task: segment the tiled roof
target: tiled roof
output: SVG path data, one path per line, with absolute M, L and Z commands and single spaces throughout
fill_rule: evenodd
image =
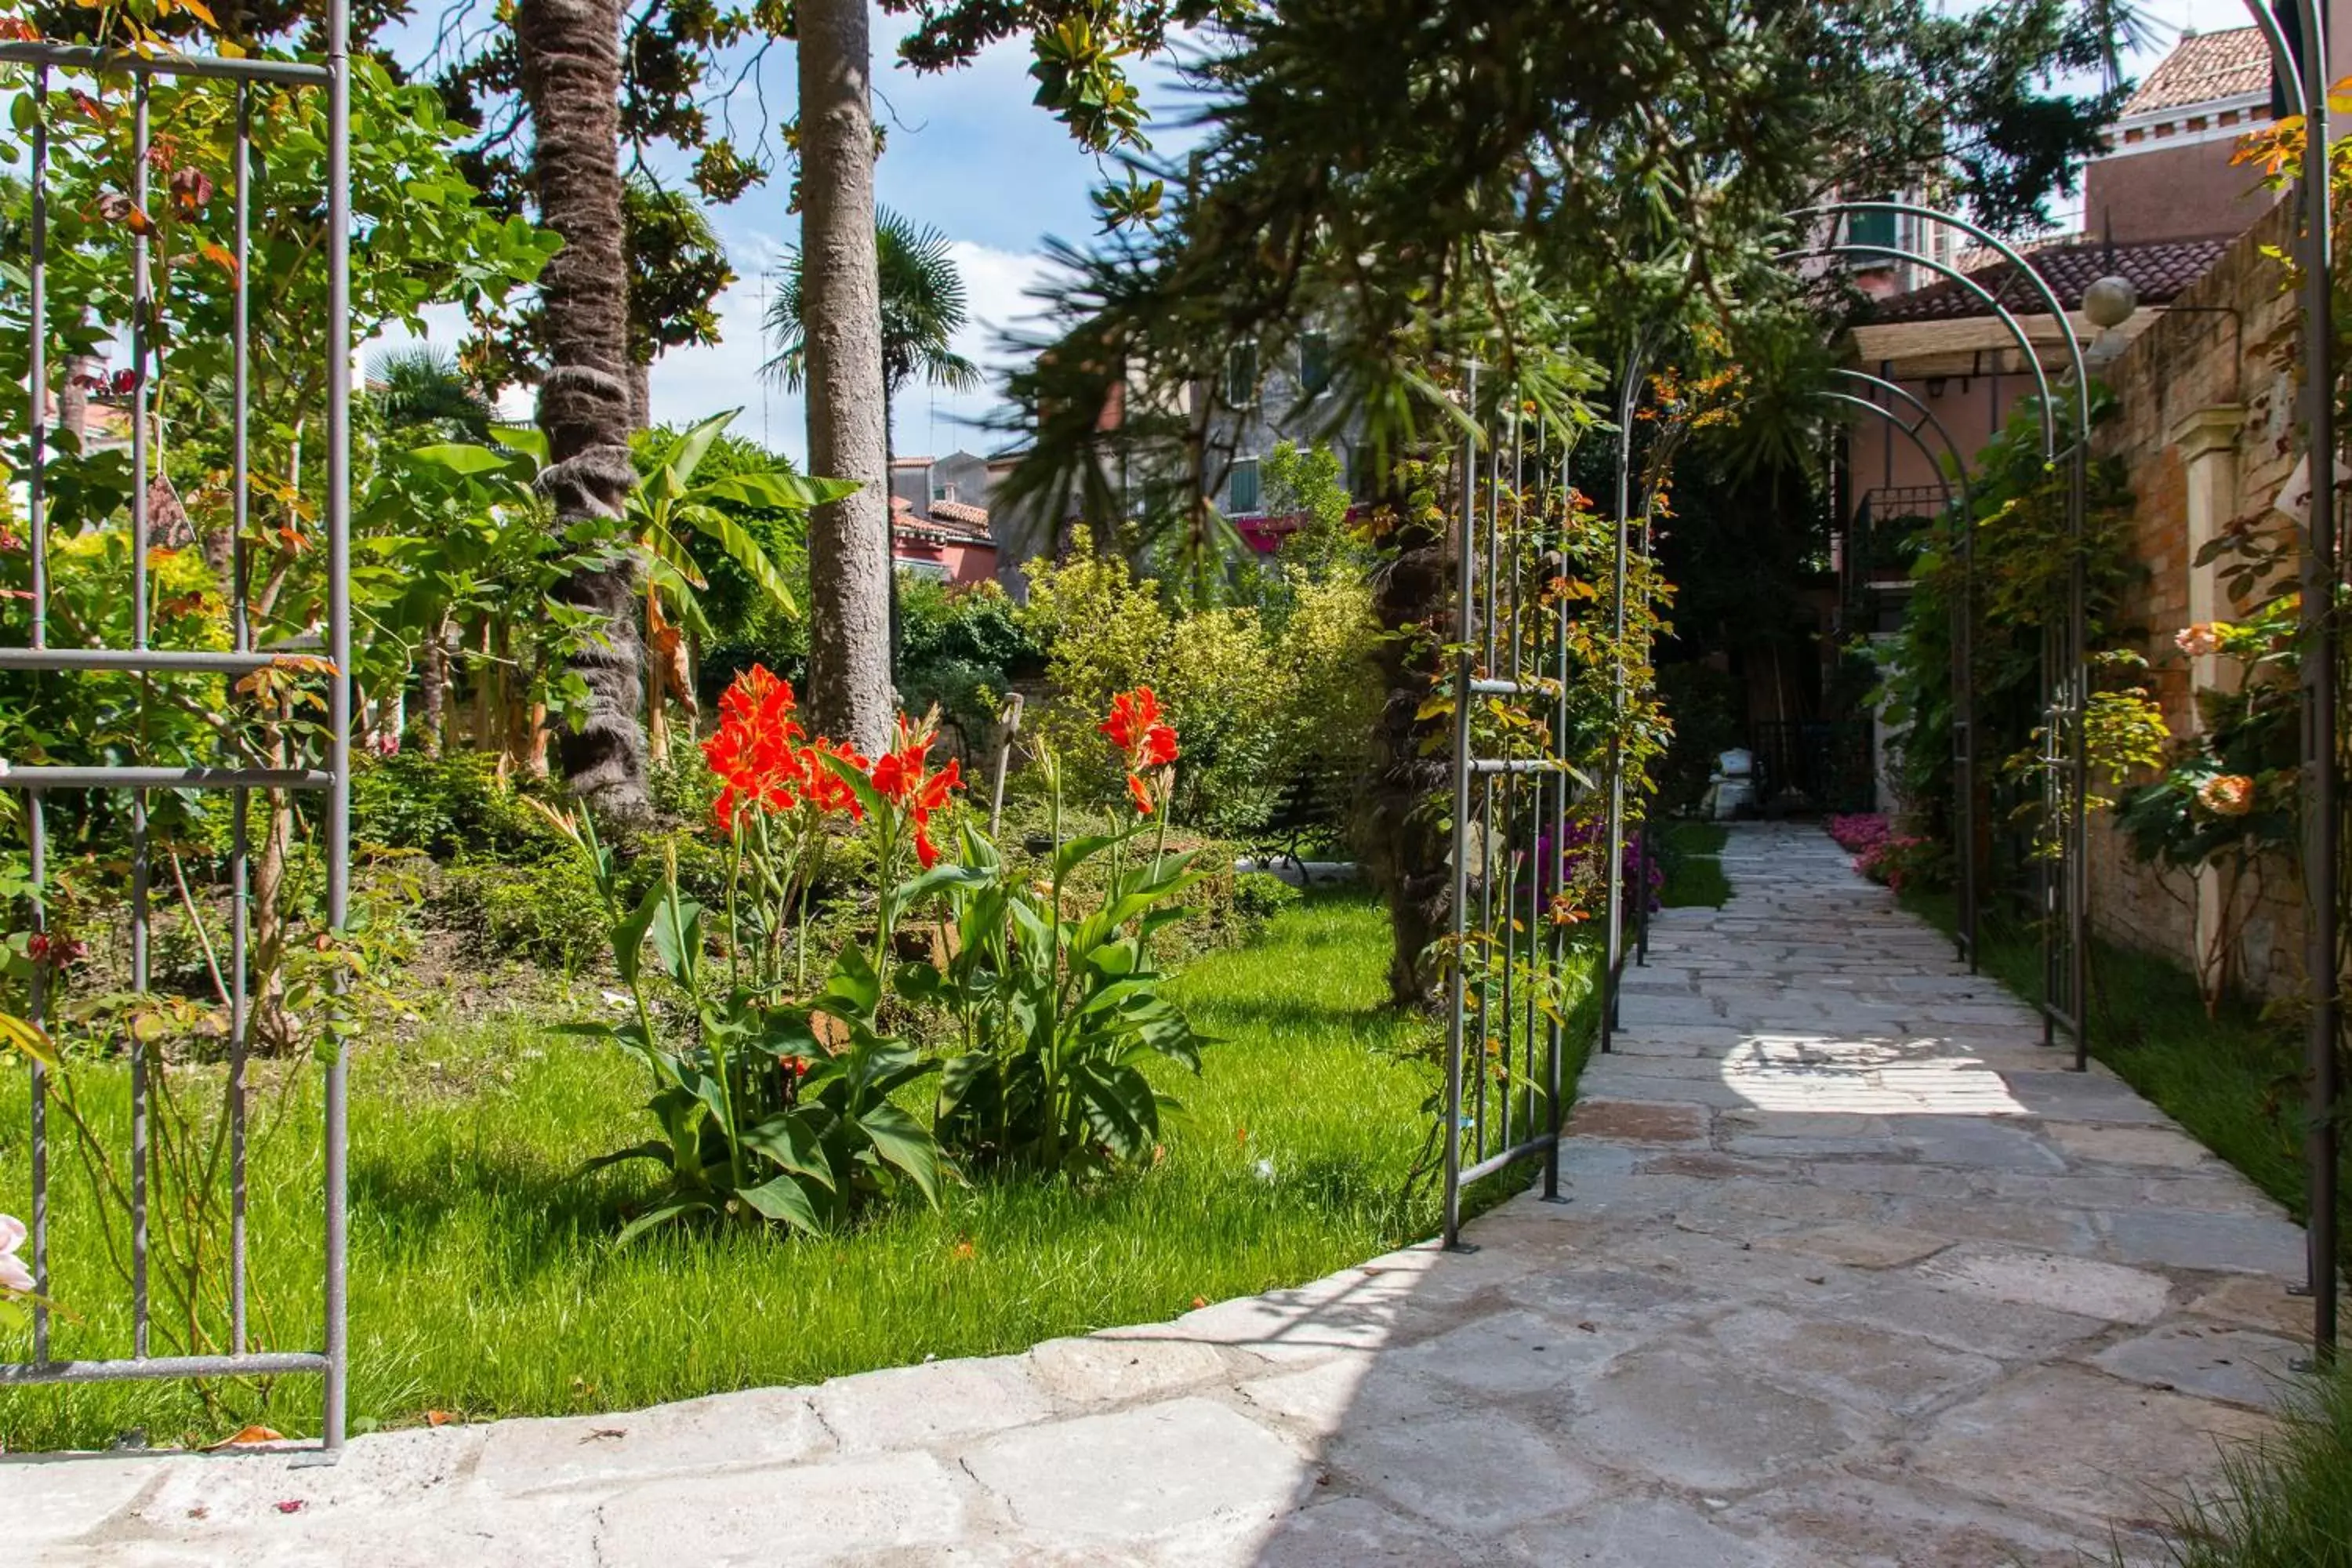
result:
M 2185 36 L 2138 85 L 2120 111 L 2126 118 L 2270 90 L 2272 79 L 2269 47 L 2258 28 L 2248 26 Z
M 952 501 L 936 501 L 931 505 L 930 517 L 932 521 L 971 531 L 980 537 L 987 537 L 989 531 L 989 513 L 985 508 Z
M 2201 277 L 2230 247 L 2229 237 L 2149 241 L 2127 244 L 2079 243 L 2052 247 L 2027 254 L 2026 263 L 2049 284 L 2067 310 L 2079 310 L 2084 289 L 2103 277 L 2116 273 L 2134 282 L 2143 305 L 2168 302 Z M 1872 302 L 1864 320 L 1870 325 L 1965 319 L 1992 314 L 1983 302 L 1948 279 L 1927 287 Z M 1970 279 L 2020 316 L 2043 315 L 2036 292 L 2002 261 L 1970 272 Z

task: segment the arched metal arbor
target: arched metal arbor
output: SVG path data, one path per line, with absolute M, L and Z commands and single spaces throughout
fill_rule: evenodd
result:
M 2087 371 L 2066 311 L 2054 291 L 2012 247 L 1959 216 L 1905 201 L 1854 201 L 1828 204 L 1791 215 L 1801 221 L 1831 224 L 1829 239 L 1784 254 L 1783 258 L 1894 258 L 1940 275 L 1986 306 L 2015 342 L 2036 386 L 2045 464 L 2064 462 L 2070 568 L 2064 613 L 2043 626 L 2042 659 L 2045 698 L 2042 742 L 2045 817 L 2051 838 L 2037 861 L 2043 950 L 2042 1016 L 2045 1045 L 2063 1028 L 2072 1038 L 2075 1069 L 2087 1068 L 2089 924 L 2087 829 L 2088 773 L 2086 713 L 2089 696 L 2086 586 L 2083 550 L 2090 421 Z M 1840 238 L 1838 230 L 1854 216 L 1882 214 L 1948 226 L 2002 258 L 2031 287 L 2054 323 L 2067 359 L 2071 434 L 2062 448 L 2056 402 L 2037 346 L 2021 321 L 1992 293 L 1948 262 L 1902 247 Z M 1973 519 L 1967 519 L 1959 535 L 1963 582 L 1953 630 L 1955 816 L 1960 900 L 1958 940 L 1972 968 L 1978 961 L 1982 891 L 1975 851 L 1976 746 L 1973 680 Z
M 253 790 L 299 790 L 324 795 L 327 921 L 339 931 L 348 919 L 351 692 L 350 516 L 350 16 L 348 0 L 329 0 L 326 57 L 319 61 L 117 52 L 39 42 L 0 42 L 0 63 L 30 68 L 30 85 L 16 108 L 29 114 L 28 353 L 29 450 L 26 472 L 31 575 L 29 641 L 0 648 L 0 668 L 68 679 L 100 670 L 147 676 L 249 674 L 277 663 L 280 655 L 256 647 L 245 606 L 250 356 L 247 273 L 257 91 L 268 87 L 320 89 L 326 99 L 327 189 L 302 196 L 302 211 L 322 213 L 328 300 L 325 339 L 328 735 L 323 767 L 266 768 L 228 766 L 0 764 L 0 786 L 25 795 L 36 932 L 45 930 L 49 854 L 44 796 L 62 791 L 124 791 L 130 795 L 131 980 L 136 993 L 148 993 L 151 893 L 150 791 L 227 791 L 232 800 L 228 1148 L 231 1220 L 226 1353 L 151 1354 L 151 1077 L 159 1068 L 140 1031 L 130 1030 L 130 1355 L 58 1360 L 52 1347 L 49 1081 L 37 1063 L 31 1068 L 31 1251 L 37 1294 L 30 1360 L 0 1365 L 0 1385 L 312 1373 L 323 1376 L 322 1456 L 331 1460 L 342 1447 L 347 1423 L 347 1045 L 339 1041 L 325 1066 L 323 1115 L 323 1335 L 317 1349 L 255 1348 L 247 1321 L 247 1139 L 248 804 Z M 155 79 L 218 81 L 234 89 L 234 290 L 230 334 L 231 499 L 236 540 L 233 647 L 215 652 L 153 647 L 149 610 L 150 470 L 159 463 L 150 435 L 149 380 L 157 360 L 149 330 L 158 306 L 145 231 L 131 241 L 132 483 L 129 503 L 133 629 L 131 647 L 58 646 L 50 641 L 48 479 L 47 225 L 52 77 L 127 76 L 132 102 L 131 202 L 142 210 L 148 199 L 151 87 Z M 36 1024 L 47 1010 L 37 965 L 31 1002 Z

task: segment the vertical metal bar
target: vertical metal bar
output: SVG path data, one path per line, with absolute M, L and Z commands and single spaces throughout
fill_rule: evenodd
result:
M 1502 1121 L 1498 1149 L 1515 1147 L 1512 1102 L 1520 1080 L 1512 1065 L 1521 994 L 1516 971 L 1519 957 L 1517 907 L 1521 804 L 1525 783 L 1521 775 L 1506 775 L 1503 782 L 1504 804 L 1503 863 L 1506 868 L 1502 916 L 1504 959 L 1501 1023 L 1497 1058 L 1504 1075 L 1498 1087 Z M 1516 472 L 1506 481 L 1502 458 L 1504 427 L 1498 426 L 1495 435 L 1496 504 L 1499 515 L 1506 494 L 1510 500 L 1508 522 L 1498 521 L 1498 547 L 1486 568 L 1503 606 L 1507 679 L 1516 679 L 1520 671 L 1518 542 L 1523 526 Z M 1510 410 L 1512 441 L 1516 451 L 1517 405 L 1515 392 Z
M 1473 1161 L 1483 1160 L 1489 1152 L 1486 1121 L 1488 1079 L 1487 1049 L 1495 1017 L 1495 987 L 1491 963 L 1496 928 L 1494 915 L 1497 823 L 1496 775 L 1480 774 L 1481 798 L 1478 837 L 1479 938 L 1482 950 L 1482 971 L 1478 987 L 1479 1029 L 1474 1058 L 1477 1068 L 1471 1109 Z M 1497 674 L 1499 629 L 1496 604 L 1495 563 L 1499 547 L 1500 500 L 1499 442 L 1489 429 L 1486 487 L 1486 548 L 1475 567 L 1478 606 L 1486 645 L 1483 672 L 1490 678 Z M 1506 836 L 1502 850 L 1507 865 L 1508 843 Z M 1507 996 L 1504 1022 L 1507 1029 Z
M 340 937 L 348 920 L 351 756 L 350 456 L 349 403 L 351 389 L 350 257 L 350 0 L 329 0 L 329 376 L 327 510 L 329 538 L 330 656 L 333 663 L 330 705 L 331 786 L 328 805 L 329 922 Z M 347 1394 L 347 1143 L 348 1045 L 339 1037 L 329 1064 L 325 1110 L 325 1348 L 329 1363 L 325 1377 L 322 1442 L 328 1453 L 339 1453 L 345 1439 Z
M 32 1360 L 41 1363 L 50 1359 L 50 1315 L 47 1301 L 51 1293 L 48 1261 L 47 1080 L 45 1069 L 37 1062 L 30 1067 L 31 1215 L 30 1228 L 36 1297 L 33 1306 Z M 30 792 L 26 800 L 29 869 L 32 885 L 31 924 L 34 935 L 46 934 L 47 836 L 41 793 Z M 32 967 L 28 984 L 30 1020 L 37 1027 L 45 1026 L 47 1011 L 47 963 L 37 961 Z
M 46 473 L 49 395 L 46 338 L 47 220 L 46 186 L 48 155 L 47 124 L 48 72 L 46 66 L 36 70 L 32 90 L 33 121 L 30 155 L 28 395 L 29 436 L 27 508 L 30 539 L 31 647 L 46 647 L 47 549 Z
M 1612 659 L 1610 731 L 1606 754 L 1607 801 L 1603 847 L 1607 889 L 1601 1005 L 1601 1050 L 1611 1052 L 1617 1023 L 1619 969 L 1622 951 L 1624 892 L 1622 858 L 1624 825 L 1622 727 L 1626 703 L 1626 679 L 1622 645 L 1626 622 L 1627 557 L 1631 500 L 1632 431 L 1643 357 L 1637 339 L 1622 363 L 1618 413 L 1619 435 L 1612 565 Z
M 2087 823 L 2089 765 L 2087 752 L 2089 678 L 2087 569 L 2083 545 L 2086 504 L 2089 423 L 2087 385 L 2077 380 L 2078 424 L 2070 468 L 2073 550 L 2069 578 L 2070 690 L 2072 713 L 2068 759 L 2069 797 L 2065 828 L 2068 901 L 2069 986 L 2074 1028 L 2074 1071 L 2088 1071 L 2088 1037 L 2092 1029 L 2089 974 L 2090 946 Z
M 1979 968 L 1978 858 L 1975 810 L 1974 599 L 1974 516 L 1964 487 L 1959 513 L 1958 554 L 1960 579 L 1953 628 L 1955 818 L 1958 854 L 1959 932 L 1963 954 L 1973 975 Z
M 30 561 L 30 641 L 34 648 L 47 647 L 47 550 L 46 476 L 48 384 L 46 356 L 47 118 L 47 68 L 37 68 L 32 85 L 33 123 L 30 155 L 28 397 L 30 442 L 27 496 Z M 31 1242 L 36 1295 L 33 1310 L 32 1355 L 35 1363 L 49 1360 L 50 1314 L 46 1302 L 51 1292 L 47 1252 L 47 1085 L 46 1070 L 37 1061 L 30 1066 Z M 46 935 L 47 832 L 43 793 L 31 790 L 26 799 L 33 935 Z M 37 1027 L 46 1026 L 47 964 L 35 962 L 28 981 L 30 1019 Z
M 1525 407 L 1515 400 L 1513 416 L 1514 547 L 1512 555 L 1513 594 L 1513 678 L 1538 668 L 1542 651 L 1540 598 L 1529 574 L 1538 553 L 1534 547 L 1543 514 L 1539 505 L 1531 511 L 1526 461 Z M 1537 997 L 1541 968 L 1541 868 L 1534 851 L 1542 836 L 1542 809 L 1549 787 L 1547 775 L 1539 773 L 1521 783 L 1520 806 L 1527 812 L 1527 862 L 1531 870 L 1528 925 L 1522 934 L 1530 979 L 1522 987 L 1519 1088 L 1529 1096 L 1526 1112 L 1531 1121 L 1534 1114 L 1533 1088 L 1536 1082 Z M 1532 635 L 1535 643 L 1522 659 L 1522 640 Z M 1514 899 L 1511 916 L 1517 920 L 1517 906 Z M 1538 593 L 1531 607 L 1530 590 Z M 1533 627 L 1528 630 L 1531 608 Z
M 131 201 L 142 220 L 133 238 L 131 553 L 133 569 L 133 647 L 144 650 L 150 641 L 148 552 L 150 546 L 149 468 L 151 458 L 148 422 L 150 404 L 149 366 L 153 304 L 146 213 L 150 199 L 150 80 L 143 75 L 135 80 Z M 150 1314 L 148 1187 L 152 1158 L 147 1051 L 141 1029 L 133 1027 L 130 1043 L 131 1111 L 131 1235 L 134 1357 L 149 1354 Z M 150 856 L 145 791 L 131 792 L 131 975 L 133 994 L 143 998 L 149 989 Z
M 1548 1019 L 1547 1115 L 1551 1144 L 1546 1155 L 1543 1197 L 1551 1201 L 1559 1201 L 1559 1141 L 1563 1131 L 1566 1033 L 1560 1017 Z M 1556 680 L 1551 714 L 1551 745 L 1556 758 L 1565 763 L 1569 742 L 1569 714 L 1567 694 L 1569 625 L 1567 598 L 1561 595 L 1546 616 L 1552 637 L 1549 663 Z M 1539 889 L 1548 884 L 1556 893 L 1564 891 L 1569 773 L 1559 769 L 1550 778 L 1549 847 Z M 1549 920 L 1549 910 L 1539 906 L 1536 913 L 1547 933 L 1550 977 L 1556 984 L 1563 977 L 1568 949 L 1564 929 Z M 1564 471 L 1558 496 L 1561 518 L 1554 535 L 1565 567 L 1569 520 Z M 1538 424 L 1538 482 L 1549 483 L 1548 419 Z M 1566 467 L 1565 446 L 1560 462 Z
M 1475 437 L 1465 434 L 1462 462 L 1462 507 L 1456 552 L 1457 655 L 1454 661 L 1451 913 L 1453 959 L 1450 964 L 1443 1207 L 1443 1243 L 1448 1249 L 1460 1247 L 1464 1053 L 1466 1042 L 1465 965 L 1467 934 L 1467 858 L 1470 785 L 1470 687 L 1474 665 L 1470 644 L 1474 632 L 1472 559 L 1475 521 Z M 1477 368 L 1475 363 L 1466 371 L 1467 411 L 1475 421 L 1477 404 Z
M 2340 637 L 2336 603 L 2339 583 L 2331 217 L 2330 6 L 2301 0 L 2305 111 L 2304 319 L 2310 492 L 2302 574 L 2304 741 L 2303 819 L 2306 964 L 2312 992 L 2306 1043 L 2311 1115 L 2307 1143 L 2309 1197 L 2307 1231 L 2315 1353 L 2323 1363 L 2334 1362 L 2337 1342 L 2338 1039 L 2342 1019 L 2338 883 L 2341 830 L 2336 728 Z
M 239 785 L 232 795 L 231 897 L 231 1037 L 227 1092 L 230 1129 L 231 1238 L 231 1352 L 241 1354 L 248 1351 L 247 1140 L 247 1074 L 250 1026 L 248 983 L 250 790 Z M 232 631 L 236 649 L 250 650 L 247 533 L 249 521 L 249 301 L 251 89 L 242 82 L 237 86 L 234 175 L 232 429 Z

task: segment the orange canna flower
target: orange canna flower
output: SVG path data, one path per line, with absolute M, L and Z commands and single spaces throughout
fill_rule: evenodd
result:
M 1166 767 L 1177 760 L 1181 751 L 1177 731 L 1162 718 L 1162 710 L 1151 687 L 1144 686 L 1115 695 L 1109 715 L 1098 728 L 1124 754 L 1129 771 L 1129 794 L 1139 813 L 1149 816 L 1154 808 L 1152 795 L 1140 774 Z
M 1110 714 L 1098 728 L 1120 751 L 1132 753 L 1137 750 L 1139 742 L 1152 727 L 1161 723 L 1161 712 L 1158 700 L 1152 689 L 1147 685 L 1114 696 Z

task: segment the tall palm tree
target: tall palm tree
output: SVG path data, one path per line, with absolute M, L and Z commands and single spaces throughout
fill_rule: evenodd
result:
M 537 417 L 550 450 L 539 484 L 551 500 L 559 531 L 598 523 L 616 527 L 636 478 L 630 454 L 629 291 L 618 141 L 621 76 L 619 0 L 520 0 L 513 15 L 520 81 L 534 132 L 531 181 L 541 219 L 564 241 L 538 280 L 549 366 L 541 387 Z M 598 565 L 573 574 L 557 589 L 561 600 L 593 616 L 603 635 L 573 654 L 571 662 L 590 692 L 586 711 L 560 736 L 560 754 L 569 787 L 607 816 L 633 819 L 648 812 L 636 559 L 617 550 Z
M 870 103 L 871 47 L 868 0 L 802 0 L 795 9 L 803 224 L 803 348 L 810 472 L 857 482 L 859 489 L 813 511 L 808 534 L 811 593 L 809 707 L 815 727 L 870 752 L 886 743 L 892 705 L 888 642 L 890 565 L 886 409 L 874 211 L 875 128 Z
M 881 328 L 886 474 L 894 451 L 893 411 L 900 392 L 919 375 L 929 384 L 957 390 L 971 389 L 982 382 L 978 366 L 952 350 L 952 339 L 970 321 L 963 282 L 952 258 L 947 236 L 936 226 L 919 228 L 898 214 L 877 208 L 876 240 Z M 789 392 L 801 389 L 807 370 L 803 252 L 794 248 L 776 272 L 777 289 L 768 307 L 764 327 L 777 352 L 761 369 Z M 897 574 L 893 568 L 888 581 L 888 668 L 896 686 L 900 631 Z
M 953 338 L 971 321 L 963 280 L 951 257 L 949 237 L 936 226 L 917 227 L 910 220 L 886 208 L 878 208 L 876 237 L 886 417 L 908 384 L 919 377 L 928 384 L 958 391 L 974 389 L 982 380 L 978 366 L 952 350 Z M 767 309 L 765 330 L 776 351 L 762 371 L 789 391 L 799 391 L 806 375 L 806 338 L 803 316 L 803 253 L 794 247 L 775 274 L 776 291 Z M 886 418 L 886 441 L 892 436 Z
M 436 437 L 488 444 L 495 411 L 465 377 L 453 353 L 432 343 L 419 342 L 378 352 L 369 359 L 365 371 L 369 394 L 389 433 L 400 439 Z

